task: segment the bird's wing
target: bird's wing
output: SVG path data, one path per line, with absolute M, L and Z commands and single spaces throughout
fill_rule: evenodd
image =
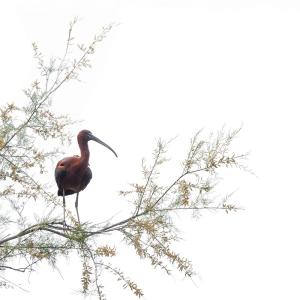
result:
M 61 167 L 68 165 L 69 165 L 70 161 L 71 159 L 72 161 L 72 157 L 66 157 L 64 158 L 59 161 L 58 162 L 56 166 L 56 168 Z
M 85 189 L 86 187 L 89 183 L 92 178 L 92 172 L 90 168 L 88 167 L 85 172 L 82 178 L 81 186 L 81 190 Z
M 63 181 L 63 180 L 67 174 L 67 172 L 64 166 L 60 166 L 59 163 L 55 169 L 55 178 L 57 185 L 60 191 L 62 189 L 61 185 Z

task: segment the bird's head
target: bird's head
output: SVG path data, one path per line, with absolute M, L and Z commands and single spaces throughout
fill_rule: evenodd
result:
M 113 152 L 116 157 L 117 157 L 117 155 L 115 151 L 108 145 L 92 134 L 92 132 L 88 130 L 81 130 L 78 134 L 77 139 L 78 137 L 78 141 L 82 141 L 87 143 L 87 142 L 92 140 L 104 146 Z

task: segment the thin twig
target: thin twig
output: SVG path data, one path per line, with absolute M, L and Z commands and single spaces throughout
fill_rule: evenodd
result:
M 23 288 L 9 280 L 0 275 L 0 278 L 6 282 L 7 282 L 12 285 L 16 287 L 25 292 L 29 293 L 29 291 Z

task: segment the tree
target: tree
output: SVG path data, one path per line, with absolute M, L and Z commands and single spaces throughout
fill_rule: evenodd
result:
M 192 217 L 198 217 L 202 210 L 221 210 L 228 212 L 238 208 L 228 202 L 228 196 L 216 200 L 212 195 L 218 185 L 217 173 L 224 167 L 245 168 L 242 163 L 247 154 L 236 155 L 231 149 L 232 142 L 241 129 L 228 131 L 224 129 L 203 139 L 201 130 L 192 137 L 186 156 L 181 160 L 181 168 L 176 176 L 171 176 L 167 185 L 160 182 L 160 171 L 166 166 L 168 145 L 171 141 L 158 140 L 151 162 L 142 160 L 142 182 L 131 184 L 129 190 L 119 192 L 128 202 L 128 217 L 117 221 L 111 219 L 107 221 L 99 220 L 99 224 L 84 223 L 79 225 L 71 212 L 67 211 L 67 228 L 61 218 L 55 218 L 57 210 L 61 211 L 62 201 L 55 195 L 49 192 L 50 181 L 46 169 L 54 169 L 53 160 L 61 150 L 61 143 L 70 141 L 69 127 L 75 123 L 68 115 L 56 115 L 52 108 L 52 100 L 56 92 L 70 81 L 79 79 L 80 72 L 91 66 L 90 57 L 94 54 L 96 47 L 106 36 L 113 26 L 104 26 L 88 45 L 76 44 L 73 35 L 75 20 L 70 23 L 64 55 L 47 60 L 34 42 L 33 45 L 34 56 L 40 76 L 24 93 L 27 100 L 26 105 L 20 106 L 10 102 L 1 108 L 0 149 L 0 199 L 0 258 L 1 286 L 11 285 L 5 278 L 5 272 L 29 272 L 37 268 L 41 262 L 46 261 L 56 268 L 58 258 L 75 254 L 81 258 L 82 264 L 81 280 L 83 294 L 94 293 L 101 299 L 105 298 L 100 276 L 101 272 L 110 272 L 139 298 L 143 295 L 143 291 L 116 266 L 111 263 L 111 257 L 118 255 L 118 249 L 113 245 L 102 243 L 101 237 L 106 233 L 121 234 L 123 242 L 129 247 L 133 247 L 138 258 L 149 260 L 154 268 L 158 267 L 170 274 L 173 267 L 188 277 L 193 276 L 194 272 L 191 262 L 180 254 L 173 251 L 171 246 L 180 238 L 173 216 L 174 212 L 190 211 Z

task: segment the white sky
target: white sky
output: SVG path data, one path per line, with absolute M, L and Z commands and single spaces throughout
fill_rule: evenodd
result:
M 158 270 L 152 270 L 146 263 L 126 257 L 123 270 L 143 288 L 146 300 L 173 299 L 206 300 L 299 299 L 300 248 L 298 244 L 300 211 L 298 181 L 299 171 L 298 114 L 300 67 L 300 1 L 219 1 L 165 0 L 113 1 L 37 0 L 17 1 L 1 1 L 0 8 L 0 75 L 1 83 L 0 104 L 22 98 L 21 90 L 32 81 L 34 69 L 30 43 L 35 40 L 48 55 L 59 55 L 62 51 L 68 23 L 75 15 L 81 18 L 78 28 L 78 37 L 88 41 L 98 27 L 110 22 L 122 23 L 107 38 L 95 55 L 92 68 L 83 75 L 84 82 L 67 86 L 55 96 L 55 104 L 65 113 L 85 121 L 74 129 L 74 135 L 80 128 L 87 128 L 114 148 L 120 156 L 116 161 L 111 153 L 91 144 L 91 164 L 94 176 L 90 186 L 80 197 L 81 217 L 85 220 L 109 217 L 119 211 L 121 216 L 125 205 L 117 196 L 117 191 L 138 178 L 141 157 L 150 156 L 157 137 L 171 138 L 178 135 L 173 145 L 171 157 L 178 160 L 190 138 L 198 129 L 217 130 L 224 124 L 233 127 L 244 126 L 236 146 L 237 151 L 251 150 L 249 165 L 259 177 L 235 173 L 228 178 L 228 190 L 239 188 L 233 199 L 246 210 L 228 215 L 221 213 L 207 213 L 198 221 L 191 221 L 183 216 L 176 217 L 184 239 L 177 247 L 186 256 L 192 260 L 199 275 L 194 284 L 176 273 L 170 278 Z M 0 290 L 1 299 L 83 299 L 74 291 L 79 285 L 79 270 L 72 266 L 61 267 L 62 277 L 46 266 L 30 276 L 30 284 L 25 280 L 22 286 L 30 290 L 30 294 L 17 290 Z M 107 299 L 133 299 L 130 292 L 122 290 L 117 283 L 107 281 L 106 286 Z M 75 140 L 69 151 L 72 156 L 78 152 Z M 73 209 L 74 199 L 68 198 L 67 205 Z M 173 168 L 169 173 L 170 179 L 177 172 Z M 21 283 L 21 277 L 7 276 Z

